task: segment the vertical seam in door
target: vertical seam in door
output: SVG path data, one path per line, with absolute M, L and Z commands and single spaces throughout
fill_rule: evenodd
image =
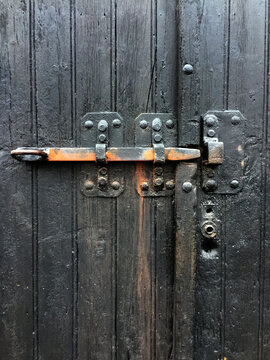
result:
M 229 88 L 230 66 L 230 53 L 231 31 L 231 0 L 227 0 L 227 2 L 225 2 L 225 12 L 227 16 L 227 21 L 225 21 L 224 42 L 224 65 L 225 63 L 224 70 L 224 80 L 225 78 L 224 87 L 224 94 L 223 105 L 224 109 L 228 109 L 229 97 Z
M 265 273 L 265 241 L 266 231 L 265 227 L 266 221 L 266 198 L 267 168 L 268 153 L 267 152 L 268 126 L 268 109 L 269 101 L 268 103 L 269 81 L 269 58 L 270 60 L 269 51 L 269 30 L 270 32 L 269 19 L 270 4 L 269 0 L 265 0 L 265 35 L 264 50 L 265 54 L 264 59 L 264 85 L 263 108 L 263 126 L 262 149 L 262 154 L 265 154 L 266 158 L 262 158 L 261 168 L 262 172 L 262 181 L 261 186 L 263 190 L 262 194 L 261 213 L 261 220 L 260 243 L 260 255 L 259 284 L 259 319 L 258 354 L 259 360 L 263 359 L 264 327 L 264 295 Z
M 150 258 L 153 258 L 153 263 L 151 267 L 152 269 L 152 278 L 153 280 L 151 282 L 153 287 L 152 292 L 152 308 L 153 313 L 151 317 L 152 319 L 152 327 L 151 325 L 152 333 L 152 354 L 151 359 L 156 359 L 157 355 L 157 335 L 156 337 L 157 329 L 157 325 L 156 327 L 157 321 L 157 277 L 157 203 L 157 199 L 153 198 L 152 201 L 151 207 L 153 210 L 153 216 L 154 218 L 150 221 L 153 225 L 153 229 L 150 230 L 153 235 L 151 240 L 152 244 L 152 254 L 154 254 L 154 256 Z
M 33 321 L 32 325 L 33 345 L 33 359 L 36 360 L 39 358 L 39 349 L 38 326 L 39 317 L 38 316 L 38 301 L 39 297 L 38 286 L 38 169 L 32 164 L 31 175 L 31 196 L 32 198 L 31 202 L 32 210 L 32 303 Z M 32 134 L 32 143 L 38 145 L 37 103 L 36 76 L 36 66 L 35 43 L 35 0 L 30 0 L 29 5 L 29 51 L 30 93 L 31 128 Z
M 220 203 L 223 205 L 224 209 L 224 224 L 222 221 L 223 227 L 221 224 L 221 240 L 222 238 L 221 245 L 221 359 L 226 358 L 225 347 L 225 341 L 226 333 L 225 328 L 226 306 L 226 239 L 227 233 L 226 229 L 227 219 L 227 197 L 225 194 L 224 200 Z
M 225 196 L 222 202 L 224 209 L 225 220 L 224 225 L 221 230 L 221 294 L 221 312 L 220 335 L 221 357 L 222 358 L 226 356 L 225 351 L 226 333 L 225 329 L 225 325 L 226 319 L 225 320 L 226 312 L 225 310 L 226 306 L 226 213 L 227 197 Z M 231 0 L 227 0 L 225 3 L 225 9 L 224 7 L 225 17 L 224 42 L 224 77 L 223 102 L 223 108 L 228 110 L 229 100 L 229 91 L 230 69 L 230 59 L 231 31 Z
M 78 358 L 78 257 L 77 234 L 77 168 L 74 164 L 72 167 L 72 180 L 71 213 L 72 251 L 72 359 L 74 360 Z M 70 65 L 71 71 L 70 75 L 71 95 L 71 127 L 73 143 L 77 146 L 76 115 L 77 108 L 76 105 L 76 0 L 70 0 Z
M 111 359 L 114 360 L 118 358 L 117 351 L 117 295 L 117 245 L 118 235 L 117 202 L 117 198 L 111 198 L 112 203 L 111 210 L 111 218 L 112 216 L 111 222 L 114 229 L 114 235 L 112 238 L 111 251 L 112 255 L 111 264 L 112 271 L 111 275 L 112 277 L 111 281 L 112 285 L 111 290 L 112 291 L 111 295 L 111 299 L 112 327 L 112 338 L 111 355 Z
M 115 111 L 117 111 L 117 98 L 118 94 L 117 83 L 117 60 L 118 62 L 117 55 L 117 4 L 117 0 L 111 0 L 111 107 Z M 113 67 L 113 62 L 114 64 L 114 70 Z

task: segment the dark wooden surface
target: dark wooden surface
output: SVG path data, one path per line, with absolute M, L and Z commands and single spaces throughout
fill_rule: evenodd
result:
M 270 356 L 269 217 L 269 49 L 269 5 L 267 0 L 168 1 L 82 0 L 58 1 L 52 0 L 0 1 L 0 73 L 1 201 L 0 274 L 1 282 L 0 305 L 0 358 L 7 360 L 86 360 L 125 359 L 268 360 Z M 91 165 L 40 164 L 32 166 L 17 162 L 9 156 L 10 149 L 20 146 L 75 146 L 81 142 L 77 129 L 83 115 L 91 111 L 119 111 L 128 126 L 140 112 L 172 112 L 179 117 L 179 145 L 199 144 L 199 115 L 210 109 L 239 109 L 245 116 L 245 184 L 242 192 L 232 196 L 216 195 L 211 197 L 221 222 L 221 236 L 219 246 L 211 251 L 204 251 L 199 230 L 195 241 L 195 223 L 199 224 L 199 217 L 194 216 L 194 203 L 188 200 L 190 194 L 182 194 L 180 185 L 186 170 L 179 166 L 176 172 L 177 188 L 175 198 L 142 198 L 137 195 L 134 179 L 141 170 L 130 163 L 123 168 L 126 189 L 119 198 L 87 198 L 80 192 L 81 172 L 88 172 L 90 176 L 96 169 Z M 209 199 L 200 189 L 198 176 L 192 180 L 197 183 L 198 215 L 201 203 Z M 126 127 L 125 145 L 134 145 L 132 126 Z M 186 62 L 194 66 L 194 75 L 186 76 L 180 71 Z

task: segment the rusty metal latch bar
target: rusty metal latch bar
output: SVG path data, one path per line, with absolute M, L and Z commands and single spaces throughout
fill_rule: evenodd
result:
M 95 148 L 19 148 L 11 151 L 11 155 L 16 159 L 20 161 L 36 161 L 65 162 L 69 161 L 104 162 L 111 162 L 146 161 L 158 163 L 162 163 L 166 161 L 180 161 L 191 160 L 200 158 L 201 154 L 200 149 L 194 149 L 175 147 L 170 147 L 166 148 L 163 146 L 158 144 L 153 147 L 108 147 L 107 149 L 105 144 L 97 144 Z

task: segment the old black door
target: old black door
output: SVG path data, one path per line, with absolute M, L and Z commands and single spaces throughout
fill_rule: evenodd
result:
M 269 242 L 269 147 L 268 142 L 269 34 L 268 28 L 269 6 L 267 0 L 137 0 L 0 0 L 1 76 L 0 98 L 1 120 L 1 260 L 0 264 L 1 286 L 0 358 L 7 360 L 84 360 L 127 359 L 266 360 L 270 359 Z M 10 150 L 27 146 L 13 154 L 18 160 L 35 160 L 24 164 L 11 157 Z

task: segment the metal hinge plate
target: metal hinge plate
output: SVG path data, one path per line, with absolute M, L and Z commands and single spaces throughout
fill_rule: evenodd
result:
M 85 164 L 81 169 L 80 173 L 81 193 L 87 197 L 118 197 L 124 190 L 124 173 L 122 164 L 116 163 L 108 165 L 105 160 L 106 150 L 107 146 L 118 147 L 123 147 L 124 143 L 124 121 L 118 113 L 114 112 L 95 112 L 85 114 L 82 119 L 80 129 L 80 145 L 84 148 L 91 147 L 95 149 L 97 164 Z
M 175 147 L 177 144 L 177 122 L 172 113 L 141 113 L 135 120 L 135 146 L 141 146 L 157 148 L 157 152 L 164 147 Z M 166 166 L 162 160 L 161 154 L 159 157 L 160 161 L 153 164 L 151 163 L 137 164 L 136 178 L 137 184 L 136 189 L 140 196 L 147 197 L 161 197 L 174 195 L 175 181 L 175 163 L 166 163 Z

